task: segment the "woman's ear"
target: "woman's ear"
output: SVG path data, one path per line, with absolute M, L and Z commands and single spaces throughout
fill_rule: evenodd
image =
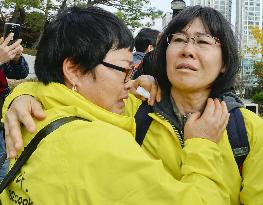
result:
M 72 59 L 66 58 L 63 62 L 63 68 L 64 80 L 66 85 L 71 88 L 72 86 L 77 85 L 81 76 L 81 71 L 80 73 L 79 65 L 75 64 Z

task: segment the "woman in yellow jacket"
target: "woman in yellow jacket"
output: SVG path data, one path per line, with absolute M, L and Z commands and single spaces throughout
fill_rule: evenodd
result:
M 243 164 L 242 177 L 240 175 L 229 141 L 227 132 L 225 130 L 223 138 L 219 144 L 222 155 L 222 159 L 221 163 L 225 164 L 221 174 L 229 191 L 231 199 L 231 204 L 261 205 L 263 201 L 263 119 L 243 107 L 235 95 L 231 92 L 238 72 L 239 64 L 237 45 L 235 38 L 229 23 L 226 20 L 219 12 L 211 8 L 197 6 L 187 8 L 171 21 L 165 30 L 161 39 L 155 51 L 155 77 L 163 93 L 162 100 L 153 107 L 154 113 L 149 114 L 153 120 L 148 130 L 142 146 L 145 151 L 155 159 L 161 159 L 169 172 L 177 179 L 183 178 L 180 171 L 182 151 L 184 146 L 184 129 L 186 121 L 190 113 L 203 112 L 208 97 L 224 99 L 228 106 L 229 111 L 236 108 L 240 108 L 245 124 L 250 147 L 250 151 Z M 208 127 L 203 127 L 204 132 Z
M 263 156 L 263 121 L 260 117 L 249 111 L 243 108 L 241 103 L 237 97 L 231 92 L 239 65 L 237 46 L 233 33 L 230 26 L 222 15 L 214 9 L 195 6 L 182 11 L 177 17 L 172 20 L 166 29 L 156 50 L 156 78 L 163 91 L 162 100 L 153 107 L 154 112 L 148 115 L 153 119 L 142 145 L 143 150 L 154 159 L 161 159 L 166 169 L 175 179 L 180 180 L 185 179 L 184 173 L 181 169 L 183 160 L 185 143 L 184 139 L 185 135 L 184 130 L 186 121 L 190 113 L 203 112 L 208 96 L 224 99 L 227 103 L 229 111 L 238 107 L 241 111 L 243 116 L 250 146 L 250 151 L 243 164 L 242 177 L 241 177 L 233 155 L 226 130 L 219 144 L 222 156 L 219 162 L 223 167 L 220 172 L 228 191 L 230 194 L 231 204 L 235 205 L 240 204 L 249 204 L 258 205 L 262 204 L 263 198 L 263 160 L 261 160 Z M 130 97 L 127 101 L 125 111 L 128 116 L 134 116 L 137 110 L 139 102 L 134 97 Z M 22 94 L 29 94 L 38 97 L 38 95 L 32 91 L 33 85 L 28 84 L 24 86 L 5 104 L 7 108 L 14 98 Z M 15 100 L 18 104 L 11 104 L 13 108 L 22 113 L 24 109 L 18 110 L 23 105 L 18 101 L 23 102 L 21 98 Z M 9 124 L 16 122 L 16 118 L 12 118 L 12 113 L 16 116 L 17 114 L 11 110 Z M 204 132 L 210 127 L 209 121 L 203 128 Z M 31 124 L 24 121 L 26 125 Z M 30 102 L 35 103 L 31 98 Z M 38 110 L 37 106 L 34 110 Z
M 45 29 L 38 47 L 35 65 L 36 74 L 40 83 L 26 84 L 24 88 L 28 85 L 33 93 L 43 104 L 47 117 L 44 121 L 36 122 L 38 131 L 54 120 L 67 116 L 76 116 L 81 119 L 69 123 L 62 126 L 43 139 L 29 159 L 22 167 L 18 174 L 1 195 L 2 204 L 55 204 L 146 204 L 212 204 L 229 204 L 229 196 L 224 185 L 224 181 L 220 175 L 224 166 L 221 162 L 222 157 L 217 144 L 227 123 L 229 117 L 225 103 L 210 99 L 200 120 L 197 114 L 193 114 L 188 121 L 185 130 L 185 146 L 182 151 L 180 171 L 183 177 L 179 180 L 174 179 L 164 168 L 161 161 L 153 159 L 146 155 L 134 140 L 135 130 L 135 123 L 132 116 L 122 115 L 125 105 L 124 100 L 128 98 L 129 80 L 133 71 L 130 66 L 132 58 L 133 39 L 132 35 L 125 25 L 112 14 L 96 7 L 84 8 L 73 7 L 58 15 Z M 204 133 L 196 127 L 208 122 L 204 119 L 213 119 L 209 131 Z M 34 137 L 37 132 L 31 133 L 24 129 L 23 133 L 26 146 Z M 138 109 L 138 100 L 134 105 L 133 110 Z M 18 87 L 14 92 L 15 97 L 20 91 Z M 11 160 L 11 167 L 16 160 Z

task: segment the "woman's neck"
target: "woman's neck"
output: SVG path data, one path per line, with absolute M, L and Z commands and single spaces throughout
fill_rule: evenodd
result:
M 171 94 L 176 105 L 178 109 L 181 114 L 185 115 L 189 113 L 201 112 L 202 113 L 205 108 L 207 100 L 209 96 L 211 91 L 206 89 L 207 90 L 200 90 L 197 92 L 183 92 L 178 90 L 174 88 L 171 89 Z

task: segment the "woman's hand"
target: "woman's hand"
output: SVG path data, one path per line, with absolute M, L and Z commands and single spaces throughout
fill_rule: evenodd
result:
M 161 91 L 156 81 L 153 76 L 147 75 L 141 75 L 136 79 L 132 81 L 131 80 L 132 85 L 130 91 L 133 94 L 138 98 L 142 100 L 146 100 L 146 98 L 140 95 L 136 92 L 136 90 L 138 87 L 142 87 L 143 88 L 150 93 L 150 97 L 148 100 L 148 104 L 150 105 L 154 105 L 155 102 L 160 102 L 161 98 Z
M 21 53 L 23 50 L 22 46 L 20 45 L 22 40 L 20 39 L 19 39 L 14 43 L 10 45 L 7 44 L 13 39 L 14 34 L 12 33 L 11 32 L 5 40 L 3 37 L 0 40 L 0 63 L 2 64 L 14 59 L 15 58 L 17 58 L 17 55 Z
M 14 100 L 11 105 L 7 112 L 4 124 L 5 130 L 5 134 L 6 146 L 7 154 L 9 158 L 13 158 L 16 157 L 17 153 L 23 146 L 23 140 L 21 132 L 21 124 L 25 126 L 28 131 L 32 133 L 36 130 L 36 126 L 33 119 L 34 118 L 38 120 L 42 120 L 46 117 L 41 105 L 36 99 L 29 95 L 21 95 Z
M 226 104 L 222 100 L 221 104 L 218 99 L 212 100 L 214 99 L 209 98 L 205 109 L 202 115 L 200 117 L 200 113 L 195 113 L 190 116 L 185 125 L 184 130 L 184 137 L 185 139 L 196 138 L 204 138 L 214 142 L 217 143 L 219 142 L 226 127 L 229 119 L 229 115 Z

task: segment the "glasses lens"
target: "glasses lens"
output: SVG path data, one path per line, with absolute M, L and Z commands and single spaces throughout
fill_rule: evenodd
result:
M 212 45 L 216 44 L 216 39 L 213 37 L 209 35 L 198 35 L 200 36 L 196 36 L 195 41 L 196 45 L 201 48 L 206 48 L 211 46 Z
M 169 35 L 168 39 L 167 39 L 169 44 L 173 44 L 179 46 L 187 44 L 188 39 L 187 38 L 184 34 L 180 33 L 177 33 Z

